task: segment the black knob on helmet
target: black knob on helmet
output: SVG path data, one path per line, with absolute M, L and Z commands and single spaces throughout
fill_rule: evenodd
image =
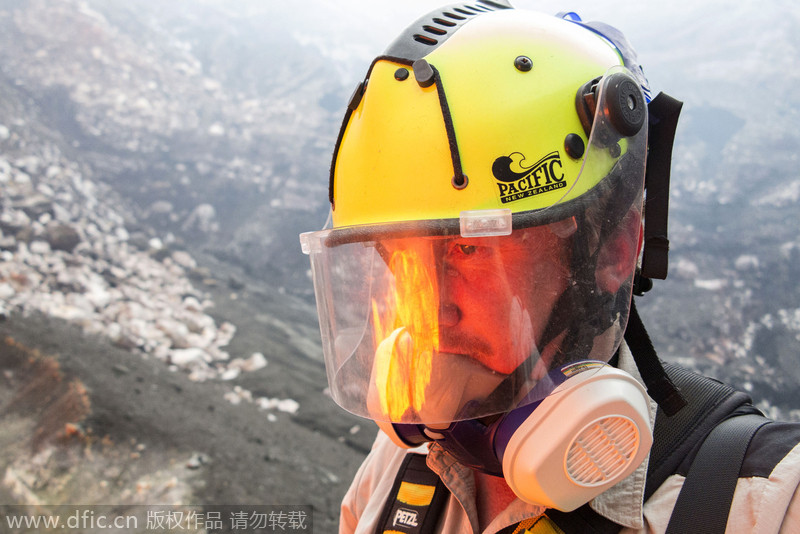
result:
M 635 135 L 641 129 L 645 122 L 647 110 L 642 91 L 634 79 L 624 73 L 616 73 L 611 75 L 606 87 L 608 94 L 606 100 L 608 104 L 608 113 L 610 121 L 618 132 L 627 137 Z

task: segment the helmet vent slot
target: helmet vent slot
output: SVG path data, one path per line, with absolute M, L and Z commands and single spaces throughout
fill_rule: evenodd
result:
M 422 30 L 430 34 L 438 36 L 444 36 L 448 33 L 447 28 L 455 28 L 471 17 L 494 10 L 490 7 L 464 5 L 461 7 L 454 7 L 452 11 L 444 11 L 439 14 L 442 16 L 436 16 L 431 19 L 432 24 L 427 24 L 422 26 Z M 416 32 L 412 37 L 417 42 L 430 46 L 434 46 L 440 43 L 438 40 Z
M 448 32 L 445 30 L 434 26 L 426 25 L 422 28 L 427 32 L 436 35 L 444 35 Z
M 430 46 L 434 46 L 438 44 L 437 40 L 430 37 L 418 34 L 414 34 L 413 37 L 414 40 L 422 44 Z
M 635 424 L 628 417 L 613 416 L 596 421 L 585 428 L 574 441 L 567 454 L 566 461 L 566 470 L 573 481 L 582 486 L 597 486 L 615 478 L 628 467 L 639 447 L 639 433 Z
M 449 12 L 443 12 L 443 15 L 448 18 L 461 21 L 462 20 L 466 20 L 466 17 Z
M 479 15 L 505 9 L 514 9 L 504 0 L 479 0 L 473 3 L 461 2 L 442 7 L 423 16 L 410 26 L 384 51 L 383 55 L 412 62 L 428 55 L 434 48 L 439 46 L 452 36 L 457 29 Z
M 440 25 L 448 27 L 453 27 L 457 25 L 457 23 L 447 20 L 440 18 L 435 18 L 434 17 L 433 22 Z

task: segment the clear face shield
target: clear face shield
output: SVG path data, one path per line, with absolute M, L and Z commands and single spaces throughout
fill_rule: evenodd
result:
M 571 197 L 568 190 L 547 209 L 512 214 L 508 209 L 462 212 L 460 219 L 411 221 L 324 230 L 301 235 L 304 251 L 310 255 L 326 366 L 332 397 L 342 407 L 357 415 L 383 422 L 417 424 L 440 429 L 454 422 L 501 414 L 539 400 L 536 384 L 550 380 L 550 373 L 582 360 L 608 361 L 617 349 L 625 328 L 638 249 L 647 128 L 627 137 L 618 132 L 603 105 L 602 89 L 577 187 L 587 170 L 605 169 L 602 176 L 582 194 Z M 541 388 L 545 397 L 552 388 Z

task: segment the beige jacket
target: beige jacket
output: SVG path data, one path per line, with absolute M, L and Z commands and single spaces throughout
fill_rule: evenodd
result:
M 800 446 L 796 446 L 777 465 L 768 477 L 740 478 L 729 514 L 727 533 L 756 534 L 800 534 Z M 410 451 L 398 448 L 380 431 L 372 449 L 357 473 L 342 503 L 339 533 L 373 534 L 404 456 Z M 665 532 L 670 516 L 684 479 L 679 475 L 673 475 L 643 504 L 647 464 L 646 460 L 633 474 L 593 500 L 590 505 L 598 513 L 623 526 L 622 534 Z M 475 498 L 473 471 L 456 462 L 435 444 L 429 450 L 424 446 L 412 452 L 428 452 L 427 463 L 440 477 L 451 492 L 438 532 L 449 534 L 475 534 L 479 532 Z M 490 523 L 482 534 L 494 534 L 509 526 L 542 513 L 543 509 L 516 499 Z M 641 380 L 629 351 L 624 346 L 620 352 L 619 367 Z M 655 417 L 655 404 L 651 403 L 651 417 Z

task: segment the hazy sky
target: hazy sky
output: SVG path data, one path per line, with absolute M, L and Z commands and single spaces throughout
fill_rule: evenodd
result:
M 301 36 L 303 41 L 316 43 L 324 53 L 334 59 L 347 59 L 358 58 L 366 67 L 371 59 L 383 52 L 387 45 L 408 26 L 416 20 L 432 11 L 456 3 L 448 0 L 408 0 L 398 1 L 376 0 L 339 0 L 335 3 L 329 3 L 318 0 L 295 0 L 284 16 L 294 20 L 295 35 Z M 637 34 L 646 33 L 646 26 L 662 23 L 654 20 L 659 12 L 654 10 L 656 3 L 650 0 L 635 3 L 628 0 L 511 0 L 515 8 L 536 10 L 553 15 L 562 11 L 576 11 L 586 20 L 601 20 L 618 27 L 639 47 L 635 40 Z M 275 11 L 284 9 L 272 0 L 258 3 L 262 10 L 278 17 Z M 476 0 L 466 0 L 463 4 L 477 3 Z M 358 77 L 360 74 L 348 73 L 348 77 Z M 685 4 L 688 0 L 676 0 Z
M 408 0 L 398 1 L 376 0 L 338 0 L 333 8 L 322 7 L 322 13 L 329 12 L 325 14 L 329 30 L 335 32 L 357 28 L 371 36 L 384 36 L 389 40 L 417 18 L 435 9 L 454 3 L 454 2 L 431 0 Z M 552 14 L 562 11 L 575 11 L 585 19 L 598 19 L 620 27 L 625 32 L 635 30 L 634 26 L 640 24 L 646 26 L 665 18 L 663 3 L 651 0 L 531 0 L 511 0 L 512 5 L 517 8 L 536 10 Z M 675 19 L 686 15 L 686 10 L 681 8 L 681 4 L 687 8 L 690 2 L 683 0 L 670 3 L 671 18 Z M 307 4 L 312 12 L 320 9 L 319 3 L 313 0 L 301 0 L 301 4 Z M 719 3 L 718 0 L 711 0 L 712 4 Z M 475 3 L 466 0 L 465 4 Z M 695 0 L 691 4 L 697 5 Z
M 554 14 L 563 11 L 575 11 L 585 20 L 599 20 L 621 29 L 636 49 L 654 89 L 664 86 L 667 91 L 693 91 L 692 101 L 710 103 L 720 98 L 721 90 L 730 91 L 738 102 L 730 104 L 743 109 L 765 102 L 778 102 L 786 91 L 800 83 L 800 57 L 796 35 L 800 34 L 800 7 L 791 0 L 771 0 L 767 2 L 748 0 L 733 3 L 726 0 L 676 0 L 669 2 L 656 0 L 511 0 L 512 6 Z M 296 0 L 291 4 L 292 14 L 302 14 L 303 24 L 299 31 L 316 38 L 321 50 L 333 57 L 359 57 L 367 65 L 371 59 L 382 52 L 404 28 L 431 11 L 456 2 L 432 0 L 337 0 L 336 4 L 315 0 Z M 777 78 L 778 82 L 765 85 L 759 81 Z M 261 6 L 277 5 L 271 0 Z

